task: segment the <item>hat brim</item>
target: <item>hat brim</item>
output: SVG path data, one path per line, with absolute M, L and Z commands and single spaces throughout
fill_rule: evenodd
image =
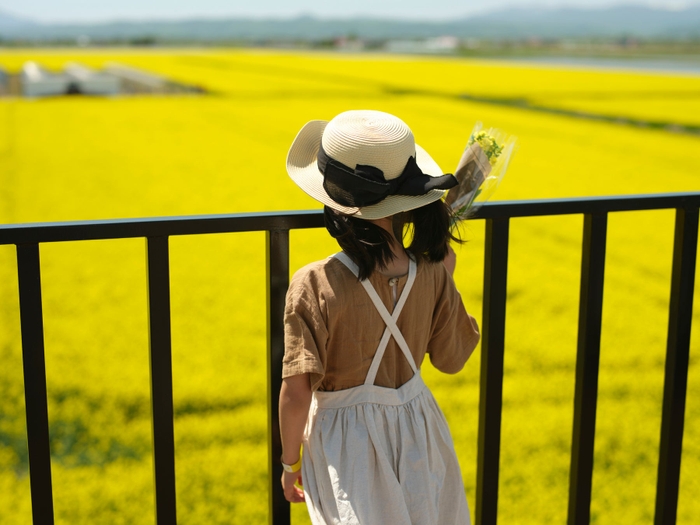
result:
M 289 176 L 303 191 L 316 200 L 338 211 L 365 219 L 378 219 L 420 207 L 440 199 L 446 192 L 442 190 L 432 190 L 425 195 L 415 196 L 393 195 L 387 197 L 379 203 L 359 208 L 342 206 L 333 200 L 326 192 L 323 187 L 323 175 L 319 170 L 317 164 L 317 156 L 323 133 L 328 121 L 313 120 L 309 122 L 300 130 L 292 144 L 288 153 L 286 165 Z M 436 177 L 444 174 L 438 165 L 423 148 L 416 144 L 416 162 L 425 174 Z

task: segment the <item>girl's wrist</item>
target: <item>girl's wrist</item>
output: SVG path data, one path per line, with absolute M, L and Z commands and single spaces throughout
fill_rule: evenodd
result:
M 286 472 L 293 473 L 298 472 L 301 468 L 301 454 L 298 459 L 292 463 L 287 463 L 282 455 L 281 461 L 283 468 Z
M 301 467 L 302 446 L 299 447 L 299 452 L 296 458 L 291 458 L 283 452 L 281 458 L 281 462 L 286 472 L 294 472 L 298 471 Z M 291 462 L 286 461 L 291 459 Z
M 297 463 L 300 459 L 300 455 L 290 461 L 286 461 L 291 458 L 289 456 L 285 457 L 285 455 L 282 455 L 281 460 L 282 463 L 290 465 L 293 464 Z

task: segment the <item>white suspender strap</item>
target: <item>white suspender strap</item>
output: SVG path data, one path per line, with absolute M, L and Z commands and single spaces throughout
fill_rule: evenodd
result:
M 411 352 L 403 336 L 396 323 L 414 283 L 417 271 L 415 261 L 410 258 L 408 280 L 394 309 L 393 314 L 389 314 L 381 299 L 374 288 L 368 280 L 360 281 L 386 325 L 385 329 L 365 380 L 366 385 L 374 384 L 377 372 L 391 335 L 392 334 L 415 374 L 418 370 Z M 342 262 L 357 276 L 359 272 L 357 265 L 343 252 L 333 255 Z
M 380 363 L 387 346 L 391 333 L 402 351 L 413 371 L 417 374 L 418 370 L 411 352 L 405 340 L 396 323 L 402 308 L 406 301 L 408 294 L 415 278 L 415 262 L 410 261 L 409 268 L 409 278 L 393 313 L 390 315 L 377 293 L 368 280 L 362 281 L 361 282 L 374 304 L 386 325 L 385 331 L 370 368 L 366 379 L 365 384 L 374 384 Z

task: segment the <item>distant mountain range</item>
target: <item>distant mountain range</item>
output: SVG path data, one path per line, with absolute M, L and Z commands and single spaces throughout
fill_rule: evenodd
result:
M 88 37 L 94 40 L 124 40 L 146 38 L 164 41 L 236 41 L 293 40 L 316 41 L 348 36 L 370 39 L 424 38 L 449 35 L 461 38 L 495 39 L 560 38 L 613 38 L 620 37 L 657 38 L 675 40 L 700 37 L 700 4 L 680 10 L 669 10 L 638 6 L 624 6 L 594 9 L 570 8 L 539 8 L 502 10 L 446 22 L 412 21 L 371 18 L 325 19 L 308 16 L 284 19 L 231 18 L 227 19 L 196 19 L 176 21 L 121 21 L 87 24 L 45 24 L 0 11 L 0 39 L 33 41 L 71 39 Z

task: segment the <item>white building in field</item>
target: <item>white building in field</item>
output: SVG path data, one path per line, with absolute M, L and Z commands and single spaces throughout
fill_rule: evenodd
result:
M 451 36 L 442 36 L 421 40 L 394 40 L 387 42 L 385 49 L 390 53 L 413 54 L 450 54 L 454 53 L 459 49 L 460 41 L 458 38 Z
M 206 92 L 203 87 L 171 81 L 165 77 L 121 64 L 109 63 L 101 71 L 95 70 L 78 63 L 70 62 L 65 65 L 62 73 L 52 73 L 34 62 L 26 62 L 19 76 L 4 75 L 4 71 L 0 69 L 0 95 L 19 92 L 27 97 L 35 97 L 79 94 L 105 96 L 121 94 L 201 94 Z
M 112 62 L 106 64 L 103 71 L 119 80 L 124 93 L 164 93 L 169 91 L 169 81 L 164 77 L 124 65 Z
M 28 97 L 34 97 L 66 94 L 71 80 L 67 75 L 52 73 L 44 69 L 35 62 L 27 62 L 24 65 L 20 74 L 20 79 L 22 94 Z
M 120 79 L 112 75 L 96 71 L 75 62 L 71 62 L 65 65 L 64 70 L 65 75 L 71 79 L 66 93 L 76 94 L 77 93 L 91 95 L 115 95 L 121 92 L 121 84 Z

